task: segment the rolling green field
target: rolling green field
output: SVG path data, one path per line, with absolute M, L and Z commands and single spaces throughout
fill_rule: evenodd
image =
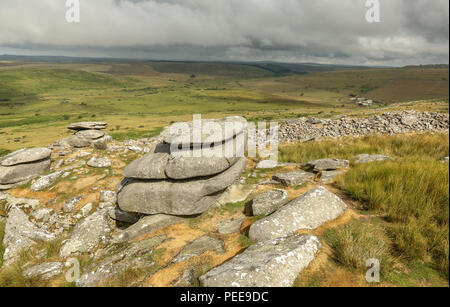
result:
M 388 108 L 394 104 L 420 101 L 420 108 L 448 112 L 448 68 L 413 67 L 409 68 L 369 68 L 310 65 L 209 63 L 114 61 L 103 62 L 97 61 L 76 62 L 64 61 L 57 63 L 47 62 L 1 61 L 0 66 L 0 148 L 11 150 L 26 146 L 45 145 L 67 135 L 64 126 L 71 122 L 84 120 L 103 120 L 109 122 L 109 131 L 119 137 L 149 135 L 174 121 L 190 119 L 193 113 L 200 113 L 205 117 L 219 117 L 227 115 L 242 115 L 251 120 L 283 119 L 308 115 L 329 117 L 343 113 L 363 114 L 368 112 L 367 108 L 357 107 L 350 99 L 350 95 L 360 95 L 377 101 L 372 111 Z

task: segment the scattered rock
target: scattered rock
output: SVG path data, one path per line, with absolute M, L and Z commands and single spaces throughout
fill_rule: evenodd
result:
M 313 180 L 315 176 L 313 173 L 311 173 L 303 171 L 293 171 L 295 172 L 283 173 L 277 174 L 273 176 L 273 180 L 277 181 L 284 185 L 285 186 L 295 186 L 303 184 Z
M 40 200 L 38 199 L 18 198 L 3 192 L 0 192 L 0 204 L 2 200 L 3 201 L 6 201 L 7 207 L 6 205 L 7 209 L 8 209 L 14 206 L 21 208 L 26 209 L 36 210 L 39 206 L 40 204 Z
M 345 170 L 337 170 L 335 171 L 323 171 L 321 172 L 321 176 L 320 178 L 322 183 L 327 184 L 331 182 L 339 175 L 345 172 Z
M 173 287 L 193 287 L 195 284 L 195 269 L 191 267 L 190 267 L 186 269 L 185 269 L 179 278 L 173 283 Z
M 326 158 L 328 159 L 322 159 L 308 162 L 306 165 L 308 168 L 312 169 L 316 172 L 323 171 L 327 171 L 336 170 L 342 168 L 348 168 L 350 164 L 348 160 L 336 159 L 332 159 Z
M 206 287 L 291 287 L 300 272 L 307 267 L 314 258 L 321 245 L 317 237 L 309 235 L 302 235 L 261 242 L 251 246 L 241 254 L 236 256 L 227 262 L 213 269 L 199 278 L 201 286 Z
M 191 243 L 185 246 L 180 252 L 172 261 L 174 263 L 178 263 L 187 261 L 192 258 L 196 256 L 200 255 L 208 251 L 214 251 L 218 253 L 223 253 L 225 252 L 222 241 L 218 239 L 212 238 L 208 236 L 202 236 Z
M 355 163 L 358 164 L 369 163 L 378 161 L 393 160 L 391 157 L 383 155 L 377 155 L 361 154 L 357 156 L 356 157 Z
M 341 215 L 347 209 L 347 205 L 338 197 L 323 187 L 319 186 L 287 204 L 271 215 L 252 224 L 249 231 L 249 237 L 252 241 L 259 242 L 287 236 L 291 235 L 299 230 L 306 229 L 312 230 L 331 220 L 335 219 Z
M 24 164 L 49 159 L 51 154 L 51 150 L 47 148 L 38 148 L 26 149 L 26 148 L 14 152 L 0 158 L 0 166 L 8 167 L 20 164 Z
M 265 215 L 271 214 L 289 202 L 288 195 L 286 191 L 278 189 L 274 189 L 276 190 L 271 190 L 260 194 L 256 196 L 253 200 L 251 207 L 252 209 L 252 213 L 254 216 Z
M 31 185 L 31 191 L 35 192 L 43 190 L 49 187 L 61 176 L 63 172 L 62 171 L 58 171 L 51 174 L 44 176 L 41 177 L 37 180 Z
M 100 202 L 109 202 L 113 204 L 115 204 L 117 199 L 116 194 L 114 191 L 105 190 L 101 190 L 103 191 L 100 191 L 100 199 L 99 197 Z
M 105 157 L 103 158 L 92 157 L 87 163 L 88 166 L 98 168 L 106 168 L 111 166 L 111 163 L 109 159 Z
M 223 194 L 221 195 L 217 201 L 217 206 L 220 206 L 231 203 L 236 203 L 245 201 L 254 190 L 256 185 L 252 185 L 244 184 L 240 183 L 235 183 L 227 188 Z
M 81 209 L 80 212 L 83 218 L 84 217 L 85 217 L 89 215 L 89 214 L 93 209 L 93 203 L 89 203 L 85 204 Z
M 32 215 L 35 219 L 37 221 L 41 221 L 45 223 L 48 222 L 53 212 L 53 209 L 49 208 L 42 208 L 33 212 Z
M 65 202 L 63 206 L 63 211 L 67 213 L 73 212 L 76 206 L 81 200 L 84 197 L 82 196 L 77 196 Z

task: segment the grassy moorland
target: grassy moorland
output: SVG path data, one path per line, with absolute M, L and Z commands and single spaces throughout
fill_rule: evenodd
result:
M 71 122 L 83 120 L 104 120 L 110 124 L 109 131 L 122 138 L 128 135 L 146 136 L 174 121 L 190 119 L 193 113 L 200 113 L 205 117 L 218 117 L 226 115 L 242 115 L 251 120 L 269 120 L 312 115 L 322 117 L 329 117 L 343 113 L 363 114 L 388 109 L 395 103 L 402 103 L 401 108 L 410 108 L 411 104 L 421 109 L 448 112 L 448 68 L 430 68 L 424 67 L 389 69 L 342 68 L 323 66 L 261 65 L 214 63 L 150 62 L 127 62 L 112 61 L 89 63 L 10 62 L 0 66 L 0 148 L 12 150 L 25 146 L 45 145 L 67 135 L 64 126 Z M 374 99 L 378 102 L 371 110 L 358 108 L 349 100 L 349 95 L 359 95 Z
M 420 135 L 372 136 L 360 138 L 347 138 L 282 147 L 280 157 L 283 161 L 304 163 L 313 159 L 332 157 L 350 159 L 361 153 L 384 154 L 393 157 L 395 161 L 388 161 L 357 165 L 353 165 L 349 171 L 337 179 L 337 186 L 350 197 L 362 204 L 361 213 L 372 219 L 372 223 L 363 223 L 356 221 L 329 231 L 326 235 L 327 241 L 334 250 L 334 257 L 341 264 L 352 269 L 365 270 L 365 263 L 361 263 L 361 259 L 378 258 L 383 260 L 385 272 L 393 282 L 400 277 L 391 270 L 397 262 L 407 268 L 422 270 L 426 267 L 447 279 L 449 270 L 449 165 L 441 162 L 442 158 L 449 155 L 449 134 L 422 134 Z

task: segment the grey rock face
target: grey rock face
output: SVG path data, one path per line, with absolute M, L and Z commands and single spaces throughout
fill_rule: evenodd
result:
M 379 161 L 394 160 L 390 157 L 385 155 L 378 155 L 380 154 L 373 155 L 365 154 L 361 154 L 357 156 L 356 157 L 355 163 L 358 164 L 369 163 Z
M 48 222 L 53 212 L 53 209 L 49 208 L 42 208 L 37 210 L 32 213 L 32 216 L 38 221 Z
M 18 164 L 13 166 L 0 166 L 0 184 L 5 185 L 9 185 L 30 180 L 43 173 L 49 170 L 51 162 L 50 159 L 46 159 L 35 162 L 22 164 Z
M 349 167 L 349 162 L 348 160 L 336 159 L 330 159 L 326 158 L 328 159 L 321 159 L 313 161 L 308 162 L 306 166 L 312 169 L 316 172 L 321 171 L 325 171 L 336 170 L 341 168 L 345 168 Z
M 313 180 L 313 179 L 315 175 L 312 173 L 307 172 L 303 171 L 293 171 L 295 172 L 283 173 L 277 174 L 273 176 L 273 180 L 275 180 L 279 182 L 285 186 L 295 186 L 303 184 Z
M 36 199 L 20 198 L 14 197 L 6 193 L 2 192 L 0 192 L 0 201 L 6 201 L 7 206 L 5 207 L 8 209 L 12 207 L 16 206 L 20 208 L 27 209 L 35 210 L 39 207 L 40 203 L 40 199 Z
M 138 214 L 126 212 L 117 207 L 113 208 L 109 208 L 108 210 L 108 214 L 110 218 L 116 221 L 132 224 L 133 224 L 139 221 L 140 216 Z
M 77 224 L 74 228 L 69 239 L 61 246 L 60 255 L 63 259 L 73 254 L 80 253 L 87 253 L 94 252 L 102 241 L 105 241 L 107 236 L 110 231 L 105 215 L 105 211 L 97 211 Z
M 103 250 L 97 257 L 96 255 L 94 264 L 87 268 L 87 269 L 77 282 L 77 287 L 92 287 L 97 286 L 109 278 L 116 276 L 128 269 L 138 268 L 142 270 L 154 270 L 156 264 L 152 258 L 152 254 L 155 249 L 166 240 L 166 236 L 162 235 L 163 236 L 158 236 L 128 245 L 118 244 L 114 244 Z
M 111 163 L 109 159 L 105 157 L 106 158 L 102 158 L 92 157 L 87 163 L 88 166 L 98 168 L 106 168 L 111 166 Z
M 345 172 L 344 170 L 337 170 L 335 171 L 323 171 L 322 170 L 320 179 L 322 183 L 326 184 L 331 182 L 339 175 Z
M 50 158 L 51 150 L 47 148 L 33 148 L 29 149 L 22 149 L 12 153 L 0 158 L 0 165 L 5 167 L 12 166 L 20 164 L 24 164 L 38 161 L 43 160 Z
M 22 249 L 28 248 L 40 241 L 50 241 L 56 238 L 53 234 L 39 228 L 29 220 L 28 216 L 18 207 L 14 206 L 10 208 L 6 222 L 5 229 L 5 233 L 3 241 L 3 245 L 5 246 L 5 251 L 3 257 L 4 265 L 8 265 L 12 263 L 19 254 Z
M 274 189 L 276 190 L 271 190 L 260 194 L 256 196 L 253 200 L 252 205 L 252 212 L 254 216 L 262 215 L 266 215 L 270 214 L 274 212 L 289 202 L 288 195 L 286 191 L 278 189 Z
M 49 187 L 61 176 L 63 172 L 62 171 L 58 171 L 51 174 L 44 176 L 41 177 L 37 180 L 31 185 L 31 190 L 34 192 L 43 190 Z
M 105 122 L 81 122 L 77 123 L 73 123 L 68 126 L 67 129 L 72 130 L 78 131 L 85 130 L 101 130 L 106 128 L 107 127 L 107 123 Z
M 67 213 L 69 213 L 73 211 L 78 203 L 80 202 L 83 197 L 84 196 L 77 196 L 79 197 L 75 197 L 65 202 L 63 206 L 63 211 Z
M 226 234 L 231 234 L 240 232 L 240 230 L 241 226 L 245 219 L 245 216 L 242 217 L 230 220 L 220 222 L 218 225 L 218 233 L 228 235 Z
M 184 221 L 184 219 L 180 217 L 179 217 L 160 214 L 156 215 L 147 216 L 142 218 L 137 222 L 133 225 L 129 227 L 116 237 L 113 239 L 114 243 L 120 243 L 127 242 L 133 239 L 145 234 L 154 232 L 158 230 L 172 225 L 180 223 Z
M 23 275 L 30 278 L 35 278 L 37 277 L 45 279 L 51 279 L 63 273 L 63 263 L 59 262 L 47 262 L 42 264 L 36 265 L 27 269 L 23 272 Z
M 323 187 L 319 186 L 296 199 L 281 208 L 273 214 L 252 224 L 249 231 L 249 238 L 253 241 L 259 242 L 272 239 L 289 236 L 299 230 L 306 229 L 315 229 L 325 223 L 338 217 L 344 213 L 348 206 L 338 197 Z
M 164 143 L 170 144 L 174 143 L 183 144 L 187 144 L 196 146 L 208 143 L 221 143 L 232 140 L 237 135 L 241 134 L 246 129 L 248 124 L 245 118 L 236 116 L 234 117 L 229 117 L 221 119 L 208 120 L 202 120 L 201 125 L 201 129 L 198 140 L 194 140 L 192 134 L 194 122 L 176 123 L 164 129 L 160 136 L 163 140 Z M 221 133 L 217 133 L 216 127 L 221 129 Z M 191 131 L 191 133 L 186 136 L 186 131 Z M 236 129 L 227 129 L 227 127 L 233 127 Z
M 207 210 L 218 198 L 217 193 L 223 191 L 237 180 L 247 163 L 247 159 L 243 158 L 224 172 L 214 177 L 189 181 L 158 181 L 154 182 L 144 181 L 132 181 L 119 189 L 118 199 L 118 203 L 121 209 L 125 211 L 148 214 L 191 215 L 200 214 Z
M 190 267 L 183 271 L 183 272 L 179 278 L 173 283 L 173 287 L 193 287 L 195 283 L 195 269 L 191 267 Z
M 167 177 L 165 171 L 170 155 L 166 153 L 150 153 L 139 159 L 132 162 L 124 169 L 123 176 L 127 178 L 144 179 L 166 179 Z
M 168 162 L 165 172 L 170 179 L 179 180 L 192 178 L 209 176 L 218 174 L 224 171 L 230 167 L 230 164 L 227 158 L 209 157 L 211 158 L 203 157 L 172 157 Z
M 225 253 L 222 241 L 218 239 L 212 238 L 208 236 L 204 236 L 197 239 L 191 243 L 185 246 L 181 251 L 172 261 L 174 263 L 178 263 L 187 261 L 192 258 L 196 256 L 200 255 L 208 251 L 214 251 L 218 253 Z
M 220 266 L 213 269 L 199 278 L 201 286 L 206 287 L 288 287 L 292 286 L 299 273 L 308 266 L 315 256 L 321 245 L 317 237 L 309 235 L 302 235 L 261 242 L 251 246 L 241 254 L 238 255 Z

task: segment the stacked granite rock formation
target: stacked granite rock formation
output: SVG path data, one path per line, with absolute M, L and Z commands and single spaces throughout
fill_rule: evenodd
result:
M 0 158 L 0 190 L 6 190 L 26 183 L 37 176 L 49 170 L 51 162 L 50 160 L 51 150 L 46 148 L 34 148 L 30 149 L 22 149 Z
M 77 132 L 73 135 L 60 141 L 60 144 L 67 145 L 78 148 L 90 147 L 94 147 L 96 149 L 107 149 L 107 143 L 113 139 L 105 132 L 100 130 L 107 128 L 107 123 L 103 122 L 81 122 L 79 123 L 74 123 L 66 127 L 70 130 L 76 131 Z
M 162 143 L 157 146 L 154 151 L 135 161 L 126 167 L 123 173 L 124 179 L 117 188 L 118 202 L 120 209 L 130 212 L 146 214 L 163 214 L 185 216 L 200 214 L 207 210 L 217 199 L 223 191 L 236 181 L 246 166 L 247 160 L 243 155 L 245 144 L 245 133 L 247 126 L 246 119 L 239 117 L 231 117 L 220 120 L 206 120 L 201 123 L 202 128 L 197 140 L 194 133 L 181 140 L 182 136 L 186 136 L 186 131 L 192 131 L 193 123 L 177 123 L 165 129 L 161 135 Z M 216 152 L 216 156 L 204 156 L 205 148 Z M 237 129 L 229 131 L 224 127 L 230 124 L 236 124 Z M 215 125 L 221 129 L 211 129 L 210 125 Z M 226 152 L 227 148 L 232 148 L 231 152 Z

